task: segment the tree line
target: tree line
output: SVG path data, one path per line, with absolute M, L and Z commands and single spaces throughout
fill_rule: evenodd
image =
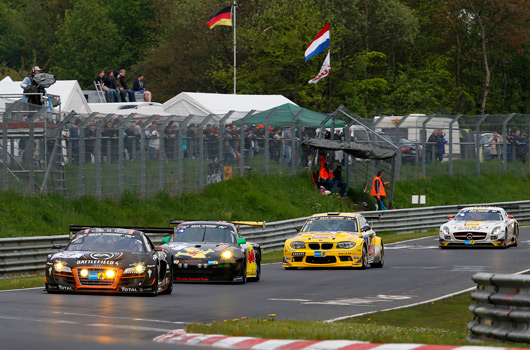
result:
M 329 113 L 342 104 L 358 115 L 426 113 L 466 114 L 527 113 L 530 102 L 530 0 L 239 0 L 237 11 L 237 92 L 241 94 L 280 94 L 307 108 Z M 101 69 L 128 69 L 130 80 L 137 73 L 144 73 L 146 84 L 160 103 L 183 91 L 229 93 L 233 90 L 233 27 L 218 26 L 210 30 L 205 24 L 210 15 L 231 4 L 233 0 L 4 0 L 0 5 L 0 78 L 9 75 L 14 79 L 22 79 L 36 64 L 59 79 L 78 80 L 82 88 L 91 90 L 93 80 Z M 326 54 L 321 54 L 304 63 L 304 50 L 328 20 L 330 24 L 331 48 L 331 74 L 316 84 L 307 84 L 318 73 Z

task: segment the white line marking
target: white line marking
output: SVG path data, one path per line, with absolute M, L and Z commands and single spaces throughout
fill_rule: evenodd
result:
M 339 317 L 334 319 L 324 320 L 325 323 L 330 323 L 338 321 L 352 318 L 361 316 L 375 313 L 380 312 L 395 310 L 420 305 L 436 301 L 467 292 L 471 291 L 476 289 L 476 286 L 474 286 L 469 288 L 456 292 L 442 296 L 431 299 L 426 301 L 414 303 L 412 304 L 400 306 L 392 308 L 375 311 L 366 312 L 352 315 Z M 513 274 L 522 274 L 530 271 L 530 268 L 522 271 Z
M 26 321 L 41 322 L 54 323 L 75 324 L 79 324 L 78 322 L 72 321 L 60 320 L 45 318 L 38 318 L 26 317 L 18 316 L 0 315 L 0 319 L 6 319 L 13 320 Z
M 308 299 L 296 299 L 278 298 L 269 298 L 266 300 L 277 301 L 286 301 L 303 302 L 309 302 L 312 300 Z

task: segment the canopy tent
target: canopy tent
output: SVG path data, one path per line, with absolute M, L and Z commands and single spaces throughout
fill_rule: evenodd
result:
M 273 113 L 269 120 L 268 126 L 277 127 L 288 127 L 292 125 L 293 118 L 301 111 L 303 111 L 296 121 L 296 126 L 301 126 L 318 128 L 327 117 L 326 115 L 306 109 L 290 103 L 286 103 L 277 107 L 258 113 L 256 113 L 249 117 L 244 123 L 248 125 L 252 124 L 257 125 L 265 125 L 266 117 Z M 347 124 L 341 120 L 335 120 L 335 128 L 342 128 Z M 324 127 L 328 128 L 332 126 L 332 120 L 330 119 L 325 123 Z M 242 118 L 232 122 L 237 125 L 242 125 Z
M 183 92 L 163 103 L 163 107 L 166 112 L 173 115 L 183 116 L 187 116 L 191 114 L 199 116 L 206 116 L 213 114 L 213 122 L 219 121 L 223 117 L 230 111 L 235 111 L 225 123 L 230 123 L 234 120 L 244 117 L 249 111 L 254 110 L 260 112 L 279 105 L 293 102 L 281 95 L 251 95 L 231 94 L 201 93 Z
M 381 160 L 390 159 L 396 156 L 396 150 L 379 146 L 373 143 L 363 144 L 352 142 L 349 143 L 341 141 L 334 141 L 326 139 L 318 139 L 314 138 L 305 140 L 301 143 L 322 150 L 343 151 L 357 158 Z
M 78 113 L 90 113 L 90 109 L 82 91 L 77 81 L 75 80 L 59 80 L 45 90 L 48 94 L 60 96 L 61 102 L 60 109 L 64 112 L 74 111 Z M 6 77 L 0 81 L 0 95 L 16 95 L 9 99 L 14 100 L 19 100 L 24 90 L 20 87 L 21 81 L 13 81 L 10 77 Z M 59 105 L 55 108 L 58 109 Z

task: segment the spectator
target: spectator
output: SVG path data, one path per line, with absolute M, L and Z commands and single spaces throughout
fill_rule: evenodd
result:
M 31 72 L 25 77 L 20 86 L 23 90 L 24 96 L 23 94 L 22 101 L 24 102 L 38 105 L 42 105 L 42 95 L 33 95 L 36 94 L 45 94 L 44 88 L 37 83 L 34 79 L 34 76 L 38 74 L 43 70 L 38 66 L 34 66 Z M 30 94 L 32 95 L 25 95 Z
M 436 159 L 441 162 L 443 160 L 443 156 L 445 152 L 445 145 L 447 142 L 448 141 L 444 138 L 444 134 L 442 130 L 440 130 L 442 129 L 438 130 L 438 139 L 437 150 Z
M 334 180 L 334 176 L 332 171 L 330 169 L 329 163 L 325 162 L 319 173 L 319 181 L 324 187 L 330 191 L 334 190 L 335 189 L 337 184 Z
M 426 163 L 428 164 L 435 160 L 437 148 L 440 142 L 439 140 L 438 129 L 435 129 L 428 139 L 427 152 L 427 156 Z
M 283 153 L 284 161 L 285 165 L 289 165 L 292 159 L 292 145 L 293 133 L 293 129 L 294 128 L 290 127 L 283 130 L 282 139 L 283 137 Z
M 73 125 L 70 126 L 69 131 L 69 140 L 71 144 L 72 156 L 72 162 L 76 165 L 79 161 L 79 145 L 80 135 L 79 130 L 81 123 L 79 120 L 76 120 Z
M 146 89 L 143 82 L 144 76 L 143 74 L 139 74 L 136 80 L 134 81 L 133 86 L 133 90 L 136 92 L 143 93 L 144 97 L 145 102 L 151 102 L 152 98 L 151 92 Z
M 159 139 L 158 124 L 154 121 L 148 128 L 145 132 L 146 135 L 149 140 L 148 143 L 148 155 L 151 160 L 156 160 L 157 158 L 157 153 L 159 150 Z
M 131 122 L 128 128 L 124 131 L 125 135 L 124 142 L 126 157 L 128 160 L 132 160 L 137 157 L 137 153 L 139 142 L 140 134 L 137 126 L 135 123 Z
M 389 182 L 383 182 L 383 174 L 384 174 L 383 170 L 379 170 L 377 174 L 374 178 L 372 182 L 371 196 L 375 198 L 377 203 L 376 210 L 387 210 L 387 209 L 384 203 L 384 200 L 386 196 L 386 192 L 384 186 L 385 185 L 389 184 Z
M 495 131 L 493 135 L 488 141 L 488 142 L 490 146 L 490 159 L 492 160 L 497 158 L 501 158 L 500 156 L 502 153 L 502 147 L 501 149 L 502 143 L 502 137 L 499 136 L 497 131 Z
M 336 183 L 335 187 L 338 187 L 340 196 L 346 196 L 347 188 L 347 183 L 343 182 L 342 177 L 342 166 L 339 164 L 333 172 L 334 180 Z
M 135 94 L 134 91 L 130 90 L 127 85 L 126 78 L 125 80 L 126 71 L 125 69 L 121 69 L 118 76 L 117 77 L 119 84 L 118 90 L 120 91 L 121 99 L 124 103 L 126 100 L 126 94 L 128 97 L 128 102 L 136 102 Z
M 106 102 L 121 102 L 120 95 L 117 88 L 115 80 L 114 73 L 112 70 L 108 70 L 106 75 L 103 77 L 104 85 L 107 89 L 109 96 L 109 98 Z

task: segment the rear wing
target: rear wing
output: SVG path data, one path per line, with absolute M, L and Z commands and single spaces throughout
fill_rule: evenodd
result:
M 147 234 L 159 234 L 170 235 L 174 233 L 174 229 L 170 227 L 145 227 L 123 226 L 115 226 L 101 225 L 97 226 L 79 225 L 70 225 L 69 235 L 71 240 L 73 238 L 73 234 L 79 231 L 87 229 L 96 228 L 104 228 L 129 229 L 143 232 Z
M 199 221 L 224 222 L 231 223 L 235 225 L 257 226 L 261 226 L 263 230 L 266 228 L 266 222 L 264 221 L 237 221 L 221 220 L 217 221 L 213 220 L 196 220 Z M 187 221 L 196 221 L 194 220 L 170 219 L 170 225 L 178 225 Z

